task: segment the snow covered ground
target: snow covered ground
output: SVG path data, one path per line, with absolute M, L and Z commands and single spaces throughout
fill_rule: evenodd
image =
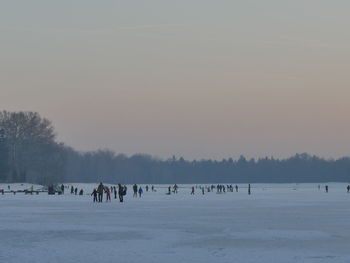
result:
M 92 199 L 89 195 L 77 196 L 67 193 L 60 196 L 50 196 L 44 193 L 38 195 L 10 194 L 0 195 L 0 262 L 118 262 L 122 263 L 135 262 L 245 262 L 350 262 L 350 194 L 346 194 L 346 184 L 330 183 L 329 193 L 317 189 L 317 184 L 256 184 L 252 186 L 252 195 L 248 196 L 246 185 L 240 186 L 239 192 L 222 194 L 210 193 L 202 195 L 198 188 L 194 196 L 190 196 L 190 186 L 182 186 L 177 195 L 165 195 L 166 186 L 156 186 L 157 192 L 146 192 L 142 198 L 132 198 L 130 185 L 124 203 L 120 203 L 113 199 L 110 203 L 92 203 Z M 98 185 L 74 184 L 89 192 Z M 11 189 L 28 189 L 32 185 L 24 184 L 11 185 Z M 0 189 L 7 189 L 7 185 L 0 185 Z

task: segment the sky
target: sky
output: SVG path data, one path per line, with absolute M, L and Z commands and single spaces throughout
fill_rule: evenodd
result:
M 215 0 L 105 0 L 101 1 L 91 0 L 0 0 L 0 109 L 11 111 L 36 111 L 53 122 L 60 141 L 80 151 L 87 151 L 108 148 L 124 154 L 146 153 L 162 158 L 181 156 L 189 159 L 238 157 L 242 154 L 248 157 L 274 156 L 280 158 L 306 152 L 328 158 L 333 157 L 350 156 L 350 18 L 350 1 L 342 0 Z

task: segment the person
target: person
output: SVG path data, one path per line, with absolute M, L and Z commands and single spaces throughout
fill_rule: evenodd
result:
M 140 186 L 138 191 L 139 195 L 140 199 L 143 192 L 142 186 L 141 188 Z
M 120 202 L 123 202 L 123 190 L 124 190 L 122 185 L 120 184 L 118 184 L 118 194 Z
M 236 192 L 238 192 L 238 185 L 235 185 Z
M 93 195 L 93 200 L 94 204 L 96 202 L 98 202 L 98 201 L 97 197 L 98 193 L 96 189 L 96 187 L 91 194 L 92 197 Z
M 328 193 L 328 185 L 326 185 L 325 188 L 326 193 Z
M 251 187 L 249 183 L 248 188 L 248 195 L 252 194 L 251 193 Z
M 61 188 L 62 194 L 64 194 L 64 190 L 65 188 L 63 184 L 62 183 Z
M 105 187 L 106 198 L 106 202 L 111 201 L 110 192 L 110 191 L 109 187 Z
M 149 186 L 147 184 L 146 186 L 145 189 L 146 187 L 146 192 L 148 192 L 149 188 Z
M 205 194 L 204 191 L 204 186 L 202 189 L 202 194 L 204 195 Z
M 347 193 L 349 193 L 350 191 L 350 185 L 348 185 L 347 188 Z
M 176 183 L 173 188 L 174 189 L 174 193 L 176 193 L 177 195 L 178 191 L 178 187 Z
M 137 197 L 138 188 L 136 184 L 134 184 L 133 187 L 133 193 L 134 191 L 133 196 L 134 198 Z
M 192 186 L 191 195 L 194 195 L 195 189 L 196 188 Z
M 115 186 L 113 186 L 114 195 L 114 199 L 118 198 L 117 197 L 117 191 Z
M 151 188 L 152 192 L 156 191 L 155 190 L 153 184 Z
M 84 195 L 83 194 L 83 189 L 81 189 L 79 193 L 80 196 Z
M 171 186 L 169 186 L 168 189 L 168 195 L 171 195 Z
M 75 193 L 74 192 L 74 188 L 75 187 L 71 186 L 71 194 Z
M 75 194 L 76 196 L 78 192 L 78 188 L 75 188 L 74 192 Z
M 97 189 L 98 195 L 98 202 L 102 202 L 103 198 L 103 195 L 104 187 L 102 183 L 101 181 Z

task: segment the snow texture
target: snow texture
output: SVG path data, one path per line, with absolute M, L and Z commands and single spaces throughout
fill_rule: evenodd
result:
M 156 186 L 157 192 L 145 192 L 142 198 L 133 198 L 130 185 L 124 203 L 120 203 L 112 197 L 112 202 L 93 203 L 89 193 L 98 184 L 73 184 L 86 190 L 85 196 L 76 196 L 66 192 L 63 196 L 50 196 L 45 193 L 26 195 L 22 193 L 0 195 L 0 262 L 12 263 L 23 262 L 119 262 L 124 263 L 155 262 L 245 262 L 350 262 L 350 194 L 346 194 L 346 184 L 330 183 L 329 193 L 325 193 L 323 185 L 319 191 L 317 184 L 257 184 L 252 186 L 252 195 L 247 195 L 247 185 L 240 185 L 239 192 L 220 194 L 214 192 L 202 194 L 199 188 L 191 197 L 189 185 L 181 185 L 178 194 L 166 195 L 167 186 Z M 11 185 L 11 190 L 31 188 L 28 184 Z M 7 185 L 0 185 L 0 189 L 7 189 Z M 41 189 L 36 184 L 33 189 Z

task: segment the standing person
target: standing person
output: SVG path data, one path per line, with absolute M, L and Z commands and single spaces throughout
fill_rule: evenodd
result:
M 98 202 L 97 196 L 98 194 L 96 188 L 95 188 L 91 194 L 92 197 L 93 195 L 93 200 L 94 204 L 96 202 Z
M 61 188 L 62 194 L 64 194 L 64 190 L 65 188 L 63 184 L 62 183 Z
M 174 193 L 176 193 L 177 195 L 178 191 L 178 187 L 176 183 L 173 188 L 174 188 Z
M 123 202 L 123 190 L 124 190 L 122 185 L 120 184 L 118 184 L 118 194 L 120 202 Z
M 143 190 L 141 186 L 138 191 L 139 195 L 140 199 L 143 192 Z
M 251 195 L 251 187 L 249 183 L 248 188 L 248 195 Z
M 71 186 L 71 194 L 75 193 L 74 192 L 74 188 L 75 187 Z
M 155 191 L 153 184 L 151 188 L 152 192 L 154 192 L 154 189 Z
M 146 192 L 148 192 L 149 188 L 149 186 L 147 184 L 146 186 L 145 189 L 146 187 Z
M 98 202 L 102 202 L 103 198 L 103 195 L 104 187 L 102 183 L 101 181 L 97 189 L 98 195 Z
M 134 198 L 137 197 L 138 189 L 137 185 L 135 183 L 133 186 L 133 196 Z
M 326 193 L 328 193 L 328 185 L 326 185 L 325 188 Z
M 81 189 L 79 193 L 80 196 L 84 195 L 83 194 L 83 189 Z
M 171 186 L 169 186 L 168 189 L 168 195 L 171 195 Z
M 110 192 L 110 191 L 109 187 L 105 187 L 106 198 L 106 202 L 111 201 Z
M 75 188 L 74 192 L 75 194 L 76 196 L 78 192 L 78 188 Z
M 196 188 L 192 186 L 191 193 L 191 195 L 194 195 L 195 189 Z
M 235 185 L 236 192 L 238 192 L 238 185 Z
M 350 191 L 350 185 L 348 185 L 347 188 L 347 193 L 349 193 Z
M 113 186 L 114 194 L 114 199 L 118 198 L 117 197 L 117 191 L 115 186 Z
M 202 188 L 202 193 L 204 196 L 205 192 L 203 191 L 205 191 L 203 186 Z

